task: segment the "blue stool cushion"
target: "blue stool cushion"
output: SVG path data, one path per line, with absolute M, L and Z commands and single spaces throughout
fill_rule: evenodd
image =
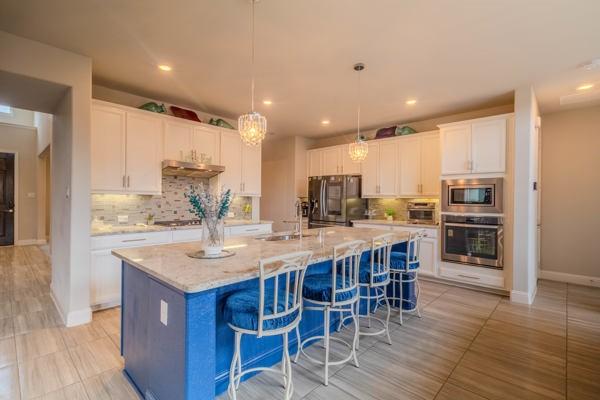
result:
M 371 282 L 371 261 L 366 261 L 368 262 L 361 261 L 359 272 L 359 282 L 364 284 Z M 375 278 L 374 283 L 378 283 L 383 282 L 388 279 L 388 273 L 383 275 L 376 275 Z M 375 265 L 375 271 L 378 271 L 377 265 Z M 380 268 L 383 269 L 383 267 Z
M 396 270 L 401 270 L 406 271 L 407 269 L 406 263 L 407 255 L 405 252 L 400 252 L 392 251 L 390 255 L 390 268 Z M 419 265 L 419 262 L 409 264 L 410 270 L 418 269 Z
M 227 298 L 225 306 L 225 315 L 228 322 L 237 327 L 244 329 L 258 331 L 259 307 L 259 300 L 260 294 L 259 289 L 238 290 Z M 298 315 L 299 311 L 296 311 L 288 315 L 273 319 L 263 320 L 263 330 L 272 330 L 282 328 L 289 325 L 294 322 Z M 273 295 L 265 295 L 265 316 L 273 313 Z M 281 312 L 285 310 L 285 296 L 282 294 L 278 300 L 277 312 Z M 291 308 L 293 302 L 291 295 L 287 302 Z
M 303 297 L 309 300 L 324 302 L 328 302 L 332 301 L 332 278 L 331 274 L 326 273 L 324 274 L 318 274 L 306 276 L 304 280 L 303 293 Z M 343 302 L 357 296 L 357 289 L 336 293 L 336 302 Z M 342 279 L 340 275 L 338 275 L 336 281 L 337 289 L 342 289 Z M 349 286 L 349 279 L 346 277 L 346 285 Z

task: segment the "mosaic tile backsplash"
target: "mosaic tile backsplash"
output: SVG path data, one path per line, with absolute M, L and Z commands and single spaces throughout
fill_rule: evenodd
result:
M 153 214 L 155 221 L 198 219 L 195 215 L 189 211 L 190 206 L 183 194 L 192 184 L 196 185 L 202 183 L 208 185 L 208 180 L 198 178 L 167 176 L 162 177 L 162 196 L 138 195 L 91 194 L 91 217 L 112 225 L 118 224 L 117 215 L 128 215 L 128 225 L 133 225 L 137 223 L 146 223 L 148 214 Z M 252 202 L 250 197 L 235 196 L 229 211 L 234 213 L 234 219 L 252 219 L 251 213 L 245 213 L 244 209 L 247 204 L 251 206 Z

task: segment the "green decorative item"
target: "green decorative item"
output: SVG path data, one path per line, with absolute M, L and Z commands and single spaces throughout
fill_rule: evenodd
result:
M 160 105 L 155 102 L 148 102 L 139 107 L 139 109 L 141 109 L 157 113 L 166 113 L 166 109 L 163 103 Z
M 395 130 L 395 135 L 398 136 L 407 135 L 416 133 L 416 130 L 408 126 L 401 126 L 403 127 L 397 126 Z
M 233 126 L 226 121 L 220 118 L 216 119 L 211 118 L 209 121 L 209 124 L 220 127 L 225 128 L 231 129 L 235 129 Z

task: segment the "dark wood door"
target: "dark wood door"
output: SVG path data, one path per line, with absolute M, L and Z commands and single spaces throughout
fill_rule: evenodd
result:
M 15 156 L 11 153 L 0 153 L 0 246 L 13 245 L 14 243 L 14 162 Z

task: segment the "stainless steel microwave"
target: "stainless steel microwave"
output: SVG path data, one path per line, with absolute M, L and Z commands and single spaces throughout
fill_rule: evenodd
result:
M 442 204 L 441 208 L 443 212 L 472 213 L 503 213 L 503 178 L 478 178 L 476 179 L 464 179 L 442 180 Z

